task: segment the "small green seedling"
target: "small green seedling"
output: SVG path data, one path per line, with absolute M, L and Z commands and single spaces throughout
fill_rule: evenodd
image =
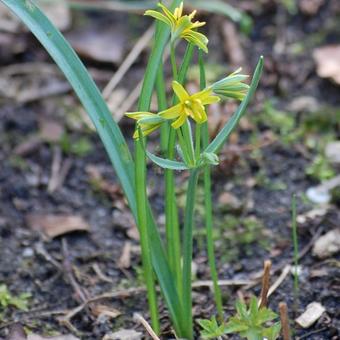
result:
M 0 310 L 5 310 L 8 306 L 12 306 L 18 309 L 26 311 L 28 308 L 28 300 L 31 296 L 30 293 L 22 293 L 18 296 L 16 297 L 12 295 L 11 294 L 5 284 L 1 284 L 0 287 Z
M 199 320 L 199 324 L 203 329 L 200 335 L 205 339 L 218 339 L 226 334 L 236 333 L 247 340 L 261 340 L 265 339 L 270 340 L 274 340 L 279 337 L 281 326 L 280 322 L 269 324 L 278 317 L 272 310 L 266 307 L 259 308 L 257 298 L 253 297 L 250 302 L 249 308 L 248 310 L 246 304 L 240 301 L 236 301 L 236 306 L 237 314 L 231 318 L 226 324 L 219 325 L 214 317 L 210 320 Z
M 279 322 L 277 322 L 272 325 L 268 326 L 268 323 L 274 320 L 278 317 L 272 310 L 266 307 L 259 308 L 257 298 L 253 297 L 250 302 L 249 308 L 248 310 L 246 304 L 240 301 L 236 302 L 237 315 L 230 318 L 226 325 L 225 332 L 226 334 L 233 333 L 238 333 L 240 336 L 249 340 L 264 340 L 262 339 L 274 340 L 278 338 L 280 332 L 281 326 Z
M 210 320 L 201 319 L 197 320 L 198 324 L 202 327 L 201 335 L 203 339 L 218 339 L 222 337 L 225 333 L 226 327 L 224 324 L 220 325 L 218 323 L 214 315 Z

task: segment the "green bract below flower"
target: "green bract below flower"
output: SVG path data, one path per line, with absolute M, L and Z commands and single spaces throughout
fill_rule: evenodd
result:
M 246 95 L 249 89 L 249 85 L 243 82 L 245 80 L 248 78 L 248 75 L 239 74 L 242 69 L 240 68 L 235 71 L 226 77 L 219 81 L 215 83 L 211 86 L 213 93 L 223 98 L 233 98 L 241 101 Z
M 150 16 L 165 23 L 171 28 L 171 41 L 174 42 L 177 38 L 182 38 L 191 43 L 195 45 L 207 53 L 208 51 L 207 45 L 208 43 L 208 38 L 204 35 L 196 31 L 196 29 L 205 25 L 205 22 L 198 22 L 200 21 L 191 22 L 196 14 L 196 11 L 194 11 L 189 15 L 183 15 L 183 2 L 176 8 L 173 13 L 166 7 L 160 3 L 157 5 L 162 9 L 163 13 L 153 10 L 147 10 L 144 15 Z
M 126 116 L 133 119 L 137 120 L 137 128 L 133 136 L 134 140 L 139 138 L 139 129 L 140 129 L 143 135 L 146 136 L 159 128 L 164 120 L 163 118 L 156 114 L 149 112 L 132 112 L 130 113 L 125 113 Z

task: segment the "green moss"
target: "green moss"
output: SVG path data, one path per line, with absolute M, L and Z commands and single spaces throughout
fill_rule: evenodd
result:
M 83 136 L 75 140 L 67 134 L 64 134 L 61 139 L 60 144 L 61 147 L 64 153 L 68 154 L 72 154 L 81 157 L 83 157 L 87 155 L 92 151 L 93 151 L 93 146 L 90 140 L 87 136 Z
M 28 302 L 31 295 L 30 293 L 21 293 L 21 294 L 17 296 L 13 296 L 10 292 L 5 284 L 1 284 L 0 287 L 0 311 L 2 310 L 4 311 L 10 306 L 14 307 L 21 310 L 26 311 L 28 310 Z

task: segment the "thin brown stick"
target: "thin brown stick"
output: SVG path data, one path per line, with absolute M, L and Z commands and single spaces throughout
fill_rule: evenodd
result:
M 110 81 L 106 86 L 103 91 L 103 96 L 105 100 L 109 99 L 113 91 L 129 69 L 141 53 L 148 45 L 153 36 L 154 26 L 152 25 L 142 36 L 137 42 L 131 50 L 119 68 L 115 73 Z
M 287 305 L 285 302 L 281 302 L 279 303 L 280 321 L 281 319 L 282 334 L 283 340 L 291 340 L 290 330 L 288 314 Z
M 286 265 L 282 271 L 280 275 L 277 279 L 271 286 L 269 289 L 267 296 L 268 297 L 272 295 L 276 289 L 280 286 L 287 276 L 291 270 L 291 265 Z
M 72 287 L 76 295 L 77 300 L 79 300 L 84 303 L 87 299 L 87 294 L 80 285 L 79 285 L 74 276 L 73 271 L 71 260 L 71 257 L 69 253 L 68 246 L 66 238 L 63 238 L 62 241 L 63 266 L 64 272 L 68 281 Z
M 249 280 L 242 280 L 232 279 L 230 280 L 218 280 L 218 285 L 222 287 L 223 286 L 239 286 L 248 285 L 253 283 L 253 281 Z M 211 280 L 200 280 L 192 283 L 192 288 L 196 288 L 207 287 L 212 288 L 213 286 L 213 281 Z
M 260 298 L 260 303 L 259 307 L 262 308 L 267 306 L 268 298 L 268 293 L 270 285 L 270 271 L 272 266 L 272 262 L 270 260 L 266 260 L 264 263 L 264 270 L 262 278 L 262 286 Z
M 134 313 L 133 318 L 136 321 L 142 324 L 150 336 L 153 340 L 160 340 L 160 339 L 149 324 L 143 317 L 143 316 L 138 313 Z

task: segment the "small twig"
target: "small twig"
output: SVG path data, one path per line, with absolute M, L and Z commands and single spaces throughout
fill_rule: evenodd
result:
M 54 259 L 48 252 L 44 246 L 45 245 L 41 242 L 40 242 L 36 244 L 35 249 L 38 254 L 44 257 L 45 260 L 50 263 L 56 268 L 59 270 L 57 271 L 62 271 L 62 267 L 59 263 L 59 262 Z
M 280 275 L 276 281 L 274 283 L 269 289 L 267 296 L 267 297 L 271 296 L 274 292 L 282 283 L 285 279 L 289 273 L 291 269 L 291 265 L 286 265 L 282 271 Z
M 118 108 L 114 114 L 114 117 L 117 122 L 119 122 L 127 111 L 132 107 L 137 100 L 138 98 L 142 87 L 143 81 L 140 81 L 137 85 L 132 91 L 128 97 L 123 101 L 121 106 Z
M 106 86 L 103 91 L 103 96 L 105 100 L 109 99 L 113 91 L 129 69 L 141 53 L 148 45 L 153 35 L 154 27 L 153 24 L 142 36 L 137 42 L 131 50 L 119 68 L 110 81 Z
M 145 287 L 139 287 L 135 288 L 132 288 L 114 292 L 110 293 L 105 293 L 88 299 L 83 303 L 77 307 L 68 312 L 66 316 L 61 319 L 63 320 L 70 320 L 77 314 L 82 310 L 89 304 L 96 301 L 109 298 L 113 298 L 126 297 L 132 294 L 140 293 L 145 291 Z
M 260 303 L 259 307 L 262 308 L 267 306 L 268 296 L 269 287 L 270 283 L 270 271 L 272 266 L 272 262 L 270 260 L 266 260 L 264 263 L 264 270 L 262 278 L 262 287 L 260 297 Z
M 119 121 L 127 111 L 131 109 L 131 108 L 137 100 L 139 96 L 143 84 L 143 80 L 141 80 L 132 91 L 128 97 L 123 101 L 121 106 L 117 109 L 114 115 L 115 121 Z M 164 62 L 169 58 L 170 54 L 170 50 L 166 48 L 164 55 Z
M 135 321 L 141 323 L 144 327 L 153 340 L 160 340 L 160 339 L 149 324 L 143 317 L 143 316 L 138 313 L 134 313 L 133 318 Z
M 103 273 L 98 264 L 96 263 L 95 262 L 92 266 L 92 268 L 96 274 L 102 281 L 110 283 L 113 283 L 113 280 Z
M 63 238 L 62 241 L 63 264 L 63 267 L 65 271 L 66 276 L 68 280 L 75 292 L 77 297 L 83 302 L 87 300 L 87 297 L 83 290 L 79 285 L 76 280 L 73 274 L 73 272 L 70 254 L 69 254 L 67 242 L 66 238 Z
M 59 178 L 59 174 L 61 166 L 62 159 L 62 155 L 60 147 L 56 146 L 53 149 L 53 156 L 51 170 L 51 174 L 47 190 L 49 193 L 53 193 L 56 189 L 58 186 Z
M 237 286 L 248 285 L 254 283 L 254 281 L 248 280 L 238 280 L 234 279 L 236 280 L 219 280 L 218 283 L 219 286 Z M 211 288 L 213 287 L 213 281 L 209 280 L 199 280 L 201 281 L 196 281 L 192 283 L 192 288 L 208 287 Z
M 279 305 L 280 318 L 281 322 L 282 332 L 283 340 L 291 340 L 290 331 L 289 321 L 287 308 L 287 304 L 283 302 L 280 302 Z
M 60 147 L 55 147 L 54 150 L 53 154 L 53 158 L 51 170 L 51 176 L 48 184 L 48 188 L 47 189 L 49 193 L 52 193 L 62 186 L 71 167 L 72 163 L 71 159 L 66 159 L 63 163 L 62 160 L 62 155 Z
M 314 330 L 299 337 L 296 337 L 296 340 L 301 340 L 307 338 L 312 335 L 322 332 L 328 329 L 328 327 L 324 327 L 316 330 Z

